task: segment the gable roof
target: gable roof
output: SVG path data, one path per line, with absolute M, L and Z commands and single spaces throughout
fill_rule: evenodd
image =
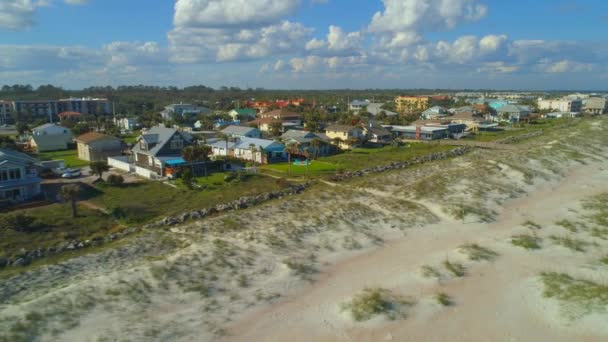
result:
M 525 106 L 517 105 L 509 104 L 511 105 L 506 105 L 497 110 L 499 111 L 497 112 L 506 113 L 515 113 L 526 112 L 530 112 L 530 110 L 529 108 Z
M 226 134 L 239 135 L 245 135 L 252 132 L 253 131 L 258 131 L 258 129 L 251 127 L 241 126 L 231 125 L 222 130 L 222 133 Z
M 283 109 L 277 109 L 272 111 L 260 114 L 261 119 L 262 118 L 270 118 L 268 117 L 276 118 L 301 117 L 301 115 L 297 113 Z
M 246 149 L 250 149 L 250 145 L 252 144 L 256 146 L 259 150 L 260 147 L 266 149 L 271 146 L 276 145 L 278 149 L 278 147 L 284 147 L 284 145 L 279 142 L 272 140 L 265 139 L 247 138 L 241 138 L 236 143 L 235 148 Z
M 147 150 L 142 150 L 138 143 L 134 144 L 132 151 L 148 155 L 156 156 L 175 134 L 180 134 L 184 140 L 188 143 L 192 141 L 192 136 L 184 132 L 179 131 L 174 128 L 169 128 L 162 126 L 154 126 L 148 130 L 137 139 L 137 143 L 142 139 L 146 141 L 146 143 L 151 144 L 157 144 L 151 148 Z
M 280 136 L 284 139 L 297 138 L 314 138 L 317 136 L 313 133 L 308 131 L 296 130 L 289 130 Z
M 8 161 L 20 164 L 25 164 L 32 163 L 36 164 L 40 162 L 36 159 L 26 154 L 10 149 L 0 149 L 0 165 Z
M 117 138 L 116 137 L 103 134 L 96 132 L 88 132 L 75 138 L 75 141 L 80 142 L 87 144 L 91 143 L 92 142 L 106 139 L 117 140 L 121 140 Z
M 340 125 L 336 124 L 334 125 L 330 125 L 325 128 L 326 131 L 339 132 L 349 132 L 357 127 L 353 126 L 345 125 Z

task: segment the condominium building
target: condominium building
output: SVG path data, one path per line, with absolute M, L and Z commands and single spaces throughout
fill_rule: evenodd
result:
M 14 109 L 16 113 L 23 114 L 29 114 L 35 117 L 50 117 L 55 116 L 59 113 L 58 106 L 58 102 L 54 100 L 33 100 L 31 101 L 14 101 Z
M 0 101 L 0 125 L 5 125 L 11 122 L 12 120 L 11 113 L 12 115 L 13 108 L 12 103 L 7 101 Z
M 582 110 L 583 104 L 581 100 L 577 100 L 569 99 L 563 98 L 565 99 L 547 99 L 549 100 L 542 99 L 538 99 L 538 110 L 552 110 L 564 112 L 581 112 Z
M 396 108 L 398 112 L 404 112 L 423 111 L 428 109 L 430 100 L 429 96 L 399 96 L 395 98 Z
M 61 99 L 57 101 L 59 113 L 66 112 L 76 112 L 80 113 L 84 115 L 96 115 L 111 114 L 112 110 L 111 105 L 109 100 L 104 98 L 97 98 L 86 97 L 82 98 L 73 98 Z

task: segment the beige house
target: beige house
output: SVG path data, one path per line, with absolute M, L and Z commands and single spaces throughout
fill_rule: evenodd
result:
M 398 112 L 421 112 L 429 108 L 430 98 L 427 96 L 399 96 L 395 98 L 396 108 Z
M 122 141 L 116 137 L 102 134 L 95 132 L 90 132 L 76 138 L 75 140 L 77 144 L 78 156 L 79 159 L 89 161 L 104 161 L 109 157 L 122 155 Z
M 365 135 L 362 129 L 358 127 L 346 125 L 331 125 L 326 128 L 325 135 L 331 140 L 332 144 L 336 145 L 341 149 L 351 149 L 355 146 L 359 145 L 364 139 Z

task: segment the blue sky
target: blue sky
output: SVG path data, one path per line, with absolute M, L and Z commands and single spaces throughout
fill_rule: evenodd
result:
M 175 1 L 127 0 L 0 0 L 0 83 L 56 84 L 72 89 L 94 85 L 148 84 L 185 86 L 194 84 L 262 87 L 271 88 L 415 88 L 578 89 L 605 90 L 608 82 L 608 39 L 608 1 L 602 0 L 510 0 L 179 0 Z

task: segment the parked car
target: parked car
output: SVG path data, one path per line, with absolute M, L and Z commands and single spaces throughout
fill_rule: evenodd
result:
M 72 178 L 76 178 L 81 176 L 81 171 L 78 169 L 66 169 L 64 173 L 60 176 L 63 178 L 69 179 Z

